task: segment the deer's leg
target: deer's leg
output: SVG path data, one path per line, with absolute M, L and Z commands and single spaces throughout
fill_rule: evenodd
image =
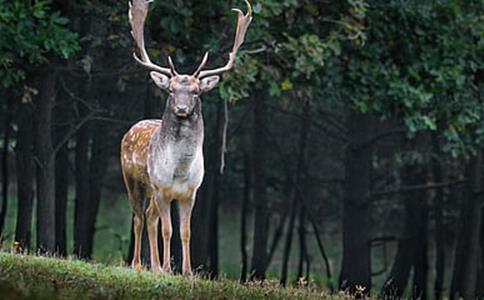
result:
M 150 203 L 146 211 L 146 217 L 147 229 L 149 241 L 150 248 L 151 270 L 155 272 L 160 272 L 161 270 L 159 255 L 158 240 L 158 231 L 159 213 L 156 207 L 155 199 L 151 198 Z
M 132 268 L 136 269 L 137 270 L 141 270 L 142 266 L 140 257 L 141 253 L 141 244 L 142 234 L 144 222 L 143 214 L 139 214 L 135 212 L 133 218 L 133 228 L 135 241 L 134 242 L 134 247 L 132 265 L 131 263 Z
M 194 203 L 195 192 L 194 195 L 188 199 L 184 201 L 179 201 L 180 229 L 180 235 L 182 243 L 183 258 L 182 271 L 184 276 L 192 276 L 191 257 L 190 252 L 191 222 L 191 216 Z
M 157 199 L 156 203 L 158 208 L 161 219 L 162 225 L 163 247 L 163 264 L 162 268 L 163 272 L 167 272 L 167 273 L 171 271 L 171 262 L 170 247 L 170 243 L 172 235 L 172 226 L 170 210 L 170 201 L 164 197 L 161 199 Z
M 144 223 L 144 215 L 142 207 L 143 199 L 143 195 L 142 191 L 136 181 L 131 179 L 123 173 L 124 178 L 126 186 L 128 193 L 128 197 L 133 207 L 133 225 L 134 241 L 133 258 L 131 264 L 132 268 L 137 270 L 141 270 L 142 266 L 141 261 L 141 244 L 142 234 Z

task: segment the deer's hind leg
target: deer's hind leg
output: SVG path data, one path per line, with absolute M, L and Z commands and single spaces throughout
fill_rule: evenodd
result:
M 132 205 L 133 209 L 133 225 L 134 241 L 133 258 L 131 263 L 131 267 L 137 270 L 142 270 L 141 258 L 141 254 L 142 234 L 144 223 L 144 218 L 143 205 L 144 193 L 142 185 L 138 182 L 127 176 L 124 176 L 124 178 L 128 194 L 128 197 Z

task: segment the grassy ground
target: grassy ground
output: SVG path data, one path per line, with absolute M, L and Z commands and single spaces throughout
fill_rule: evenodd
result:
M 102 199 L 96 225 L 96 231 L 94 243 L 93 260 L 104 264 L 115 265 L 123 263 L 123 259 L 128 251 L 131 221 L 131 208 L 125 194 L 118 194 L 105 192 Z M 240 251 L 240 234 L 239 230 L 240 226 L 239 213 L 232 210 L 221 207 L 220 213 L 219 242 L 219 258 L 220 274 L 234 280 L 239 279 L 241 258 Z M 310 235 L 308 239 L 308 248 L 311 259 L 311 279 L 323 287 L 327 287 L 327 280 L 323 263 L 314 238 Z M 12 194 L 6 222 L 4 241 L 0 247 L 6 251 L 11 250 L 15 230 L 17 203 L 16 197 Z M 340 244 L 341 238 L 333 236 L 322 237 L 327 243 L 327 251 L 332 266 L 333 274 L 338 274 L 341 259 Z M 74 198 L 71 191 L 67 208 L 67 229 L 68 253 L 72 253 L 73 243 Z M 267 276 L 271 278 L 278 277 L 281 271 L 283 241 L 282 239 L 267 272 Z M 294 238 L 289 267 L 289 280 L 296 281 L 296 271 L 298 259 L 298 241 Z M 249 220 L 248 237 L 248 253 L 252 252 L 252 220 Z M 32 246 L 35 247 L 35 230 L 32 230 Z
M 92 264 L 75 260 L 65 260 L 61 259 L 9 254 L 0 252 L 0 299 L 343 299 L 343 295 L 335 296 L 330 296 L 314 289 L 304 288 L 279 289 L 274 283 L 268 283 L 264 288 L 255 283 L 250 286 L 244 286 L 227 279 L 215 281 L 211 281 L 200 279 L 188 279 L 178 276 L 156 274 L 145 271 L 137 271 L 124 267 L 109 266 L 101 264 Z

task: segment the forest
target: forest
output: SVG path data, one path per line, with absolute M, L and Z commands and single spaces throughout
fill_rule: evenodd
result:
M 246 284 L 276 280 L 281 287 L 315 286 L 329 293 L 343 291 L 358 296 L 391 299 L 484 299 L 484 160 L 484 0 L 252 0 L 253 18 L 231 71 L 224 73 L 215 89 L 202 95 L 205 140 L 203 146 L 205 174 L 196 198 L 191 224 L 192 267 L 197 274 L 212 280 L 226 278 Z M 0 250 L 6 252 L 73 257 L 81 260 L 129 266 L 134 254 L 133 213 L 122 177 L 120 150 L 122 137 L 138 120 L 162 118 L 167 96 L 133 57 L 139 50 L 132 36 L 128 15 L 128 1 L 98 0 L 0 0 Z M 225 65 L 233 45 L 237 18 L 231 7 L 247 11 L 244 1 L 184 0 L 152 1 L 145 26 L 146 49 L 153 62 L 167 67 L 169 56 L 180 74 L 192 74 L 208 50 L 207 69 Z M 182 271 L 182 252 L 177 201 L 170 206 L 173 220 L 172 264 L 175 274 Z M 143 230 L 141 255 L 144 266 L 151 264 L 147 229 Z M 163 250 L 163 238 L 157 241 Z

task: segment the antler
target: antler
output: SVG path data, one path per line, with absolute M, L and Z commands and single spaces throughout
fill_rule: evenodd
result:
M 173 75 L 177 73 L 174 69 L 166 68 L 157 65 L 151 62 L 149 57 L 145 48 L 144 35 L 144 25 L 146 17 L 148 13 L 149 5 L 153 0 L 133 0 L 133 2 L 128 2 L 129 6 L 128 16 L 130 25 L 132 29 L 131 33 L 139 49 L 141 56 L 141 60 L 134 52 L 133 55 L 135 60 L 142 65 L 147 68 L 167 75 Z
M 238 16 L 238 20 L 234 43 L 232 50 L 229 55 L 229 60 L 225 66 L 215 69 L 202 71 L 202 69 L 205 65 L 208 59 L 208 51 L 204 56 L 202 62 L 193 75 L 196 77 L 201 78 L 222 73 L 230 70 L 234 65 L 236 57 L 237 51 L 244 41 L 244 38 L 248 27 L 252 19 L 252 8 L 250 4 L 247 0 L 244 0 L 248 8 L 248 12 L 244 16 L 244 13 L 239 9 L 234 8 L 233 11 L 237 12 Z

